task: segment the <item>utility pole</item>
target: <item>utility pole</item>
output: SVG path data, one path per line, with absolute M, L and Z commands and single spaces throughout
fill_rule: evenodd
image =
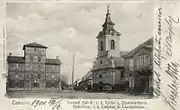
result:
M 74 78 L 74 67 L 75 57 L 75 53 L 73 53 L 73 58 L 72 71 L 72 90 L 74 90 L 73 86 Z
M 6 72 L 7 68 L 6 67 L 6 27 L 3 27 L 3 39 L 2 37 L 3 41 L 2 39 L 3 43 L 2 41 L 3 45 L 3 53 L 2 51 L 3 55 L 2 53 L 3 59 L 3 72 Z

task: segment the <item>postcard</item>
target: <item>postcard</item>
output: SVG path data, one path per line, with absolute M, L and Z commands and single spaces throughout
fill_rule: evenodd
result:
M 180 10 L 180 2 L 176 1 L 155 1 L 151 0 L 138 1 L 123 1 L 119 0 L 109 1 L 73 1 L 28 1 L 13 0 L 9 1 L 4 1 L 0 6 L 2 8 L 1 27 L 1 63 L 1 88 L 0 92 L 1 96 L 1 110 L 8 110 L 63 110 L 132 110 L 180 110 L 179 90 L 180 82 L 180 62 L 179 58 L 180 54 Z

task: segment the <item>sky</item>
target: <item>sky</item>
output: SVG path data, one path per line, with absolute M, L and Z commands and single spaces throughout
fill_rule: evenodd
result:
M 7 53 L 11 52 L 14 56 L 23 56 L 23 52 L 22 48 L 24 44 L 33 42 L 37 42 L 48 47 L 47 52 L 47 58 L 56 58 L 58 55 L 62 62 L 61 73 L 64 75 L 68 76 L 68 83 L 71 83 L 72 63 L 73 53 L 75 53 L 75 71 L 74 78 L 75 80 L 85 75 L 92 67 L 92 63 L 97 55 L 97 41 L 96 37 L 98 34 L 98 32 L 102 30 L 102 25 L 105 20 L 105 16 L 107 9 L 107 4 L 99 3 L 39 3 L 8 3 L 6 6 L 6 21 L 7 27 L 6 31 L 7 39 Z M 131 50 L 141 43 L 142 43 L 152 36 L 153 26 L 153 9 L 152 4 L 148 3 L 117 3 L 115 4 L 109 4 L 110 6 L 111 19 L 115 24 L 115 29 L 121 33 L 120 42 L 120 51 L 129 51 Z

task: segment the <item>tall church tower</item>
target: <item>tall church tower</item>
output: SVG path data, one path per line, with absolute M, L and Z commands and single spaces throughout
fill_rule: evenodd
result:
M 123 69 L 124 63 L 123 64 L 123 59 L 120 55 L 120 33 L 116 31 L 114 27 L 115 23 L 111 20 L 111 15 L 109 10 L 109 6 L 108 5 L 104 24 L 102 25 L 102 29 L 99 33 L 97 37 L 98 45 L 98 52 L 95 62 L 94 60 L 93 71 L 93 87 L 95 91 L 100 91 L 103 89 L 103 85 L 106 84 L 108 84 L 112 86 L 110 87 L 114 87 L 120 83 L 121 83 L 121 73 Z
M 101 26 L 103 27 L 102 31 L 100 31 L 97 37 L 98 43 L 98 53 L 97 57 L 101 57 L 109 55 L 107 56 L 110 57 L 120 57 L 120 33 L 115 30 L 114 27 L 115 24 L 112 22 L 111 17 L 110 11 L 109 8 L 109 4 L 107 7 L 107 11 L 105 21 L 103 25 Z

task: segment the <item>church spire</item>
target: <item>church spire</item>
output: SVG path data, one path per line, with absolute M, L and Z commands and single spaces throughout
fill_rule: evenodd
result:
M 108 4 L 107 9 L 107 11 L 105 21 L 103 25 L 102 24 L 103 30 L 109 30 L 113 29 L 114 24 L 111 20 L 111 15 L 110 17 L 111 13 L 110 15 L 110 8 Z
M 109 8 L 110 8 L 108 4 L 107 6 L 107 13 L 109 13 Z

